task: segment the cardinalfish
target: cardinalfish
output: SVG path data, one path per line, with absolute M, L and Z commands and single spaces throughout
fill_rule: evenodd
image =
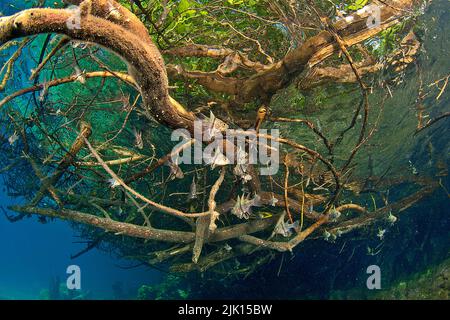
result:
M 230 164 L 230 162 L 228 158 L 221 152 L 220 148 L 215 148 L 215 150 L 214 155 L 211 156 L 209 160 L 210 160 L 210 162 L 212 169 L 214 169 L 218 166 L 224 166 Z
M 78 65 L 74 65 L 75 75 L 76 79 L 74 80 L 80 82 L 81 84 L 85 84 L 86 83 L 86 79 L 83 71 L 81 71 L 80 67 Z
M 19 135 L 18 137 L 17 132 L 14 132 L 8 139 L 9 144 L 12 145 L 19 139 Z
M 251 208 L 255 206 L 261 206 L 261 199 L 259 195 L 255 195 L 254 199 L 250 199 L 249 195 L 246 196 L 242 195 L 243 196 L 238 196 L 236 202 L 231 211 L 231 213 L 235 215 L 240 219 L 249 219 L 249 218 L 252 213 L 252 209 Z
M 211 110 L 210 112 L 210 117 L 205 119 L 207 120 L 206 121 L 202 121 L 202 125 L 204 133 L 205 139 L 207 140 L 211 140 L 217 135 L 219 135 L 224 131 L 228 129 L 228 125 L 224 122 L 215 116 Z M 202 117 L 206 117 L 204 116 L 202 115 Z
M 183 172 L 176 162 L 171 161 L 173 160 L 169 160 L 165 163 L 170 169 L 170 176 L 173 180 L 173 178 L 182 179 L 184 178 L 184 174 Z
M 44 102 L 47 96 L 48 92 L 48 86 L 46 82 L 45 80 L 42 86 L 42 89 L 40 93 L 38 98 L 39 102 Z
M 272 196 L 270 200 L 269 201 L 269 205 L 272 206 L 276 206 L 276 204 L 277 204 L 279 200 L 272 194 Z
M 297 232 L 299 228 L 299 222 L 298 220 L 292 223 L 287 222 L 287 220 L 285 223 L 284 219 L 280 219 L 276 225 L 274 229 L 274 234 L 278 234 L 284 236 L 282 237 L 287 237 L 292 236 L 293 232 Z
M 192 182 L 190 186 L 190 191 L 188 195 L 188 200 L 193 200 L 198 198 L 197 186 L 195 181 L 195 177 L 193 177 Z
M 133 134 L 135 138 L 135 145 L 137 148 L 142 150 L 144 146 L 143 140 L 142 137 L 142 133 L 141 131 L 137 131 L 136 128 L 133 128 Z
M 235 175 L 242 179 L 244 183 L 248 182 L 252 179 L 251 175 L 247 172 L 248 168 L 248 164 L 246 162 L 247 158 L 247 154 L 246 153 L 242 148 L 238 147 L 237 154 L 237 164 L 233 171 Z

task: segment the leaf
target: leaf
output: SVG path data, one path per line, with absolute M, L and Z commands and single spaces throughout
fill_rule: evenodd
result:
M 181 13 L 183 13 L 192 7 L 192 6 L 189 0 L 181 0 L 178 6 L 178 11 Z

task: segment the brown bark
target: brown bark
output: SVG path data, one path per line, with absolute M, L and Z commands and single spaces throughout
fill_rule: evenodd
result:
M 340 50 L 334 36 L 326 30 L 309 39 L 300 47 L 290 52 L 281 60 L 268 66 L 263 70 L 247 78 L 224 77 L 218 73 L 202 72 L 195 71 L 189 72 L 179 68 L 170 67 L 170 75 L 187 79 L 194 79 L 200 84 L 212 91 L 230 94 L 235 96 L 238 102 L 248 102 L 258 99 L 266 103 L 279 90 L 285 87 L 305 70 L 313 67 Z M 361 14 L 355 13 L 348 20 L 343 19 L 335 23 L 333 27 L 347 47 L 357 44 L 396 24 L 406 16 L 404 11 L 412 8 L 413 0 L 398 0 L 393 2 L 395 6 L 380 4 L 381 16 L 379 27 L 368 28 L 367 21 L 369 17 L 368 13 Z

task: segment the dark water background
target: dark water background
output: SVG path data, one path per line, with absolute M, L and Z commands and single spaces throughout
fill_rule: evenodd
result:
M 323 241 L 308 241 L 295 251 L 295 256 L 281 255 L 266 267 L 258 271 L 246 279 L 228 283 L 221 282 L 219 278 L 211 278 L 214 282 L 192 275 L 197 284 L 190 287 L 192 297 L 201 298 L 291 298 L 314 297 L 322 298 L 339 297 L 337 290 L 360 289 L 362 299 L 367 293 L 365 287 L 367 278 L 366 267 L 372 264 L 380 265 L 383 273 L 382 284 L 384 288 L 416 272 L 421 271 L 449 257 L 450 239 L 450 213 L 448 196 L 439 188 L 434 194 L 403 213 L 397 224 L 388 230 L 382 244 L 373 232 L 367 237 L 350 236 L 339 239 L 333 244 Z M 162 281 L 162 274 L 151 269 L 142 268 L 124 269 L 118 266 L 131 266 L 133 262 L 118 259 L 98 250 L 93 250 L 75 260 L 69 258 L 84 248 L 84 244 L 76 244 L 76 233 L 66 222 L 56 221 L 45 224 L 38 223 L 36 217 L 12 224 L 1 214 L 0 219 L 0 298 L 11 299 L 37 299 L 43 289 L 48 289 L 53 278 L 58 276 L 63 283 L 66 278 L 65 269 L 72 264 L 80 265 L 82 272 L 82 290 L 89 293 L 88 298 L 99 299 L 114 298 L 113 285 L 119 282 L 123 284 L 123 299 L 137 296 L 137 288 L 143 284 L 153 284 Z M 433 2 L 421 19 L 428 28 L 424 35 L 426 51 L 421 53 L 421 61 L 424 71 L 425 84 L 447 74 L 450 69 L 448 55 L 450 13 L 448 0 L 439 0 Z M 405 165 L 411 160 L 420 171 L 425 170 L 428 156 L 425 146 L 431 140 L 439 156 L 449 165 L 448 119 L 417 138 L 418 143 L 409 146 L 405 156 L 390 152 L 387 156 Z M 404 117 L 404 111 L 414 123 L 414 108 L 407 102 L 417 96 L 416 74 L 410 72 L 404 86 L 396 90 L 394 100 L 398 109 L 386 108 L 391 121 L 397 122 Z M 445 93 L 437 103 L 433 97 L 425 101 L 433 116 L 448 109 L 449 95 Z M 6 16 L 29 6 L 29 2 L 8 0 L 0 2 L 0 11 Z M 8 198 L 0 187 L 0 205 L 5 207 L 20 200 Z M 26 77 L 17 74 L 14 83 L 16 89 L 26 84 Z M 381 249 L 379 255 L 367 255 L 367 247 Z M 399 150 L 406 147 L 404 141 L 399 138 L 395 142 Z M 25 61 L 24 70 L 32 67 L 31 61 Z M 449 186 L 448 177 L 444 177 L 443 184 Z M 187 289 L 187 284 L 180 284 L 180 288 Z

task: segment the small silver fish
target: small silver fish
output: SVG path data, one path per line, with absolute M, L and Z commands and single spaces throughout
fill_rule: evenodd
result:
M 237 164 L 233 171 L 235 175 L 243 180 L 243 184 L 251 180 L 252 176 L 247 172 L 248 168 L 248 164 L 246 162 L 247 156 L 245 152 L 240 148 L 239 147 L 236 154 L 237 156 Z
M 269 201 L 269 205 L 272 206 L 276 206 L 276 204 L 277 204 L 279 200 L 272 195 L 272 197 Z
M 409 162 L 409 167 L 413 175 L 418 175 L 418 171 L 416 167 L 415 167 L 411 161 L 412 160 L 407 161 Z
M 15 131 L 8 139 L 9 144 L 12 145 L 19 139 L 19 137 Z
M 212 169 L 214 169 L 218 166 L 224 166 L 229 164 L 230 162 L 226 156 L 221 152 L 219 148 L 216 148 L 215 152 L 211 160 L 210 161 Z
M 386 232 L 386 230 L 384 229 L 379 228 L 378 232 L 377 233 L 377 237 L 381 240 L 383 240 Z
M 110 188 L 114 189 L 115 188 L 118 186 L 120 186 L 120 184 L 116 179 L 112 178 L 110 179 L 108 179 L 108 181 Z
M 329 215 L 329 219 L 331 222 L 335 222 L 340 218 L 341 214 L 342 213 L 334 208 L 330 211 Z
M 293 223 L 286 222 L 282 219 L 280 219 L 275 227 L 274 232 L 274 234 L 279 234 L 283 236 L 283 237 L 287 237 L 292 236 L 293 232 L 297 232 L 297 231 L 299 227 L 299 222 L 298 220 Z
M 245 195 L 240 196 L 238 195 L 236 202 L 231 211 L 231 213 L 235 215 L 240 219 L 249 219 L 249 218 L 252 213 L 251 207 L 256 206 L 261 206 L 261 199 L 259 195 L 255 195 L 254 199 L 250 199 L 249 196 L 243 196 Z
M 39 102 L 44 102 L 46 97 L 47 97 L 48 91 L 48 86 L 45 81 L 43 84 L 42 90 L 41 90 L 38 98 Z
M 170 160 L 166 162 L 166 165 L 169 166 L 171 173 L 170 171 L 170 176 L 173 178 L 182 179 L 184 178 L 184 174 L 180 167 L 174 162 Z
M 197 187 L 195 180 L 195 177 L 193 177 L 192 182 L 190 186 L 190 191 L 188 196 L 188 200 L 193 200 L 198 198 Z
M 228 129 L 228 125 L 224 122 L 216 117 L 213 113 L 214 112 L 210 111 L 210 117 L 206 119 L 206 120 L 202 122 L 202 125 L 204 133 L 204 138 L 208 141 L 212 139 L 217 135 L 220 134 L 227 129 Z
M 75 81 L 77 81 L 81 83 L 81 84 L 85 84 L 86 83 L 86 79 L 83 72 L 81 70 L 78 66 L 79 65 L 75 65 L 74 67 L 76 79 Z
M 142 137 L 142 133 L 141 131 L 137 131 L 136 128 L 133 128 L 133 134 L 135 138 L 135 145 L 137 148 L 142 150 L 144 146 L 143 140 Z
M 389 214 L 387 218 L 387 219 L 390 224 L 394 224 L 398 219 L 397 217 L 392 214 L 392 212 L 389 212 Z

